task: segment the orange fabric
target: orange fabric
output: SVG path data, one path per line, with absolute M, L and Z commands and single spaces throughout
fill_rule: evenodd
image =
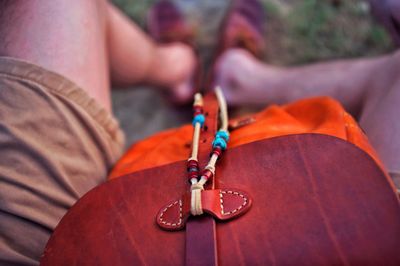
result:
M 299 101 L 289 104 L 281 106 L 273 105 L 252 116 L 256 120 L 252 123 L 231 131 L 231 136 L 228 144 L 230 148 L 263 139 L 292 134 L 311 133 L 316 133 L 334 136 L 348 141 L 354 144 L 366 152 L 382 167 L 382 165 L 376 153 L 369 143 L 366 136 L 359 127 L 355 120 L 349 115 L 337 101 L 327 97 L 319 97 Z M 157 134 L 133 145 L 116 165 L 109 178 L 113 178 L 127 174 L 132 172 L 187 159 L 190 153 L 190 148 L 193 131 L 192 125 L 186 125 L 180 128 L 167 131 Z

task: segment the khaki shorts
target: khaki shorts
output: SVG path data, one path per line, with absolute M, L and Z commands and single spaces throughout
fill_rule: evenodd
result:
M 0 265 L 37 265 L 49 237 L 60 219 L 77 200 L 90 189 L 105 181 L 109 170 L 122 153 L 124 137 L 116 120 L 93 99 L 73 83 L 62 76 L 26 62 L 0 56 Z

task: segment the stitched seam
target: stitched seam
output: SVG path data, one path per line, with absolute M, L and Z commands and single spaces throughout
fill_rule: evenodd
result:
M 182 205 L 182 200 L 178 200 L 164 208 L 160 215 L 160 217 L 159 219 L 161 223 L 166 225 L 176 227 L 181 225 L 183 216 Z M 179 203 L 179 218 L 178 223 L 173 223 L 167 222 L 162 218 L 166 211 L 170 208 L 177 204 Z
M 220 194 L 220 200 L 221 214 L 224 215 L 229 215 L 234 213 L 242 209 L 247 203 L 248 199 L 242 194 L 238 192 L 234 191 L 220 191 L 219 196 Z M 244 201 L 242 205 L 241 205 L 237 208 L 233 210 L 228 212 L 224 212 L 224 208 L 223 203 L 224 203 L 223 198 L 223 194 L 231 194 L 242 197 Z

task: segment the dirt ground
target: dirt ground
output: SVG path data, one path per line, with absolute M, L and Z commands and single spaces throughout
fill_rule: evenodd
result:
M 386 33 L 370 16 L 368 3 L 362 0 L 262 0 L 267 16 L 267 21 L 265 37 L 268 45 L 268 50 L 265 62 L 273 64 L 290 66 L 340 58 L 351 58 L 363 56 L 374 56 L 386 53 L 393 49 L 390 39 Z M 126 134 L 128 146 L 137 141 L 166 128 L 176 127 L 190 121 L 191 114 L 190 107 L 174 107 L 160 94 L 150 87 L 133 87 L 128 89 L 114 89 L 112 93 L 114 112 Z M 196 30 L 196 36 L 200 49 L 200 53 L 205 59 L 209 59 L 216 42 L 218 33 L 218 26 L 224 15 L 229 5 L 229 0 L 175 0 L 193 26 Z M 146 12 L 155 0 L 114 0 L 113 2 L 137 23 L 145 29 L 145 20 Z

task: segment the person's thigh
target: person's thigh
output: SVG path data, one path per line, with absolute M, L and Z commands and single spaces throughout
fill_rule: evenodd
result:
M 60 74 L 75 82 L 90 95 L 110 110 L 109 70 L 108 66 L 106 40 L 106 6 L 104 0 L 82 0 L 78 1 L 62 0 L 41 1 L 37 0 L 6 0 L 0 2 L 0 56 L 8 56 L 26 60 Z

